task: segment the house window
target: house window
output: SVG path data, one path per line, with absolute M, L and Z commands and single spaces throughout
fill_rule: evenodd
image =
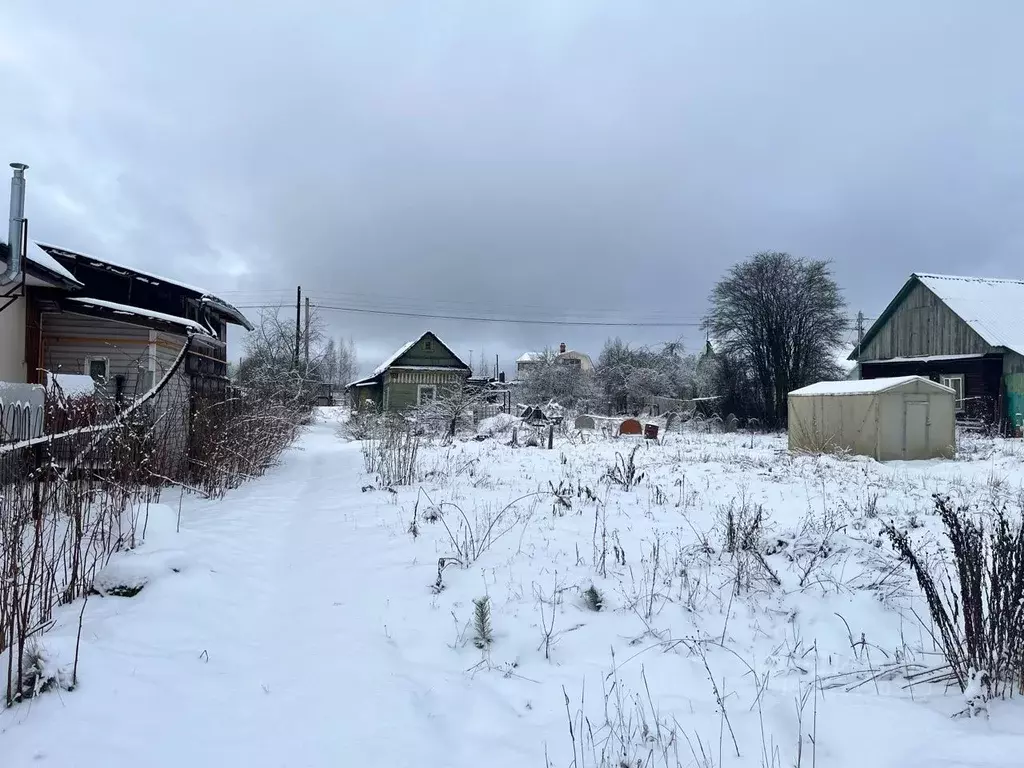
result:
M 940 383 L 953 389 L 955 393 L 956 408 L 958 412 L 963 410 L 964 404 L 964 376 L 959 374 L 957 375 L 942 375 L 940 379 Z
M 436 394 L 436 387 L 433 385 L 419 385 L 417 388 L 417 405 L 424 405 L 434 401 Z
M 432 340 L 428 339 L 427 339 L 425 340 L 424 341 L 424 347 L 425 351 L 429 352 L 433 351 L 433 349 Z
M 108 358 L 102 357 L 91 357 L 86 359 L 85 364 L 85 373 L 91 377 L 94 381 L 102 383 L 107 379 L 109 372 L 109 362 Z

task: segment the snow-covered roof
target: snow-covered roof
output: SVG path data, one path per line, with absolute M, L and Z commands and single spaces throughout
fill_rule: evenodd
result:
M 58 275 L 63 279 L 67 281 L 78 285 L 82 285 L 77 279 L 49 254 L 41 248 L 34 241 L 29 240 L 26 246 L 26 258 L 34 264 Z
M 51 256 L 34 242 L 28 241 L 25 248 L 26 260 L 25 268 L 28 284 L 33 285 L 32 279 L 40 281 L 45 285 L 65 283 L 72 287 L 81 287 L 82 283 L 78 280 Z M 0 258 L 0 265 L 6 266 L 6 258 Z M 8 252 L 5 245 L 4 253 Z
M 544 360 L 544 354 L 537 352 L 527 352 L 518 357 L 516 361 L 518 363 L 538 362 Z
M 991 346 L 1005 347 L 1024 356 L 1024 281 L 1020 280 L 956 276 L 916 273 L 915 277 L 937 296 L 957 315 Z
M 71 259 L 80 260 L 89 265 L 132 274 L 136 279 L 161 284 L 172 285 L 180 289 L 194 293 L 205 303 L 231 318 L 249 331 L 254 327 L 241 311 L 226 301 L 204 289 L 178 280 L 164 277 L 151 272 L 128 266 L 105 258 L 101 259 L 87 254 L 83 254 L 45 243 L 39 243 L 37 250 L 41 251 L 70 279 L 79 282 L 53 258 L 52 252 Z
M 951 392 L 954 390 L 920 376 L 904 376 L 883 378 L 831 381 L 820 382 L 789 392 L 790 396 L 850 395 L 873 394 L 883 392 L 906 384 L 915 381 L 922 381 L 931 386 L 947 390 Z
M 413 347 L 422 337 L 422 336 L 408 342 L 400 347 L 372 372 L 371 377 L 375 377 L 382 374 L 396 361 Z
M 381 375 L 414 346 L 426 336 L 433 336 L 435 340 L 449 351 L 455 358 L 459 359 L 447 344 L 446 344 L 430 330 L 418 337 L 408 342 L 400 347 L 374 370 L 370 375 L 351 382 L 348 386 L 359 386 Z M 464 363 L 462 368 L 450 366 L 437 367 L 409 366 L 418 370 L 468 370 Z
M 92 298 L 75 296 L 68 299 L 83 305 L 111 310 L 116 314 L 123 314 L 163 321 L 193 330 L 204 335 L 211 335 L 209 330 L 199 323 L 189 319 L 141 308 Z

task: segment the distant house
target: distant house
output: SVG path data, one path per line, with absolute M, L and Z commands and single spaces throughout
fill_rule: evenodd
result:
M 576 367 L 584 372 L 593 371 L 594 367 L 591 357 L 585 353 L 568 349 L 564 342 L 559 345 L 558 353 L 534 352 L 525 353 L 516 360 L 517 370 L 517 377 L 521 378 L 534 367 L 547 360 L 549 356 L 557 363 Z
M 370 376 L 353 382 L 347 387 L 354 407 L 360 407 L 369 401 L 383 410 L 396 411 L 427 403 L 449 391 L 465 385 L 470 375 L 470 367 L 434 334 L 428 331 L 418 338 L 405 344 L 376 368 Z
M 857 362 L 862 379 L 920 375 L 954 389 L 958 416 L 997 426 L 1005 432 L 1019 434 L 1024 420 L 1024 281 L 914 273 L 865 334 L 859 346 L 848 357 Z

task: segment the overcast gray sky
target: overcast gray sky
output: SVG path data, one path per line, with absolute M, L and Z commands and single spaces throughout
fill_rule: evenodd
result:
M 728 266 L 761 249 L 832 260 L 851 309 L 875 316 L 913 270 L 1024 278 L 1024 3 L 991 1 L 707 2 L 616 0 L 353 2 L 296 0 L 286 3 L 107 0 L 5 0 L 0 7 L 0 160 L 30 163 L 28 210 L 34 237 L 203 285 L 242 305 L 291 300 L 298 283 L 319 303 L 439 314 L 546 319 L 698 322 L 713 283 Z M 505 367 L 522 351 L 563 342 L 596 355 L 608 334 L 647 344 L 683 335 L 692 348 L 702 340 L 696 328 L 615 328 L 487 323 L 329 312 L 331 332 L 353 336 L 368 368 L 405 340 L 430 328 L 463 355 L 500 354 Z

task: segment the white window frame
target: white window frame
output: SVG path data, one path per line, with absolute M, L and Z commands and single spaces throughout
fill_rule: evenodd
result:
M 940 374 L 940 383 L 953 389 L 956 394 L 955 408 L 958 413 L 964 411 L 965 391 L 965 374 Z M 957 386 L 949 382 L 959 382 Z
M 110 365 L 109 358 L 104 356 L 91 356 L 85 358 L 84 370 L 83 374 L 91 376 L 91 367 L 94 362 L 103 362 L 105 371 L 100 382 L 105 383 L 110 379 Z
M 417 386 L 417 405 L 421 406 L 425 404 L 423 400 L 423 392 L 429 389 L 432 393 L 430 402 L 436 401 L 437 397 L 437 385 L 433 384 L 421 384 Z

